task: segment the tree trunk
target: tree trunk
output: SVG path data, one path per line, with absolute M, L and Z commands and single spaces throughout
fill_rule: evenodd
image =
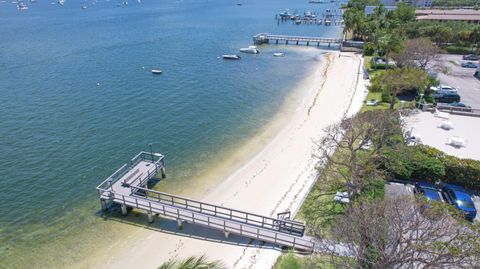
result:
M 397 94 L 393 93 L 391 94 L 390 109 L 391 110 L 395 109 L 394 108 L 396 95 Z
M 386 65 L 385 66 L 385 70 L 388 70 L 389 65 L 389 61 L 388 57 L 389 57 L 388 49 L 385 54 L 385 61 Z

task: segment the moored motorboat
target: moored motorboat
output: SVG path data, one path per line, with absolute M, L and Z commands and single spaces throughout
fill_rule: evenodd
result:
M 273 56 L 276 57 L 284 57 L 285 54 L 280 52 L 276 52 L 278 53 L 274 53 Z
M 233 54 L 224 54 L 226 55 L 222 55 L 223 59 L 234 60 L 239 60 L 241 57 L 239 55 Z
M 240 52 L 246 53 L 257 54 L 259 53 L 259 50 L 255 47 L 257 46 L 250 46 L 247 48 L 240 48 Z
M 162 74 L 162 71 L 158 69 L 153 69 L 151 70 L 152 74 Z

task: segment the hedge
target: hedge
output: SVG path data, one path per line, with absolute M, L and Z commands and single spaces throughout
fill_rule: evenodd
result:
M 428 181 L 433 182 L 440 180 L 446 183 L 450 183 L 458 185 L 470 190 L 480 191 L 480 161 L 469 159 L 463 159 L 448 155 L 440 150 L 425 145 L 407 146 L 402 145 L 396 148 L 391 148 L 384 151 L 382 155 L 382 160 L 379 166 L 393 177 L 401 179 L 409 179 L 419 181 Z
M 443 48 L 450 54 L 457 54 L 461 55 L 470 54 L 472 53 L 472 49 L 468 47 L 454 46 L 447 46 Z
M 447 156 L 445 159 L 445 176 L 442 180 L 448 183 L 457 184 L 466 188 L 473 190 L 480 191 L 480 161 L 469 159 L 463 159 L 457 158 L 453 156 Z

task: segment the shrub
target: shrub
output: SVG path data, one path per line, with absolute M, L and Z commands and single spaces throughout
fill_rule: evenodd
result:
M 446 183 L 450 183 L 458 185 L 470 190 L 480 191 L 480 161 L 469 159 L 463 159 L 448 155 L 437 149 L 425 145 L 409 146 L 402 145 L 397 147 L 388 149 L 383 152 L 383 158 L 379 165 L 393 177 L 401 179 L 409 179 L 421 181 L 427 181 L 434 182 L 439 179 Z
M 459 185 L 472 190 L 480 191 L 480 161 L 469 159 L 463 159 L 457 158 L 453 156 L 446 156 L 444 164 L 445 164 L 445 175 L 443 179 L 445 182 Z
M 386 103 L 390 103 L 390 98 L 391 100 L 390 94 L 386 93 L 387 92 L 382 92 L 381 97 L 381 101 Z
M 453 54 L 458 54 L 462 55 L 471 53 L 471 49 L 467 47 L 453 46 L 448 46 L 444 48 L 448 53 Z
M 391 148 L 384 151 L 383 154 L 384 160 L 381 165 L 391 176 L 401 179 L 426 180 L 434 181 L 443 178 L 445 175 L 445 167 L 442 159 L 437 157 L 435 153 L 430 151 L 431 148 L 425 149 L 424 146 L 408 146 L 402 145 L 395 148 Z

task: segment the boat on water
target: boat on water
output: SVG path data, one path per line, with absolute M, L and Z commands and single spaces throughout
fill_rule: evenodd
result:
M 227 55 L 222 55 L 223 59 L 234 60 L 239 60 L 241 57 L 239 55 L 233 54 L 225 54 Z
M 260 51 L 255 47 L 257 46 L 250 46 L 246 48 L 240 48 L 240 52 L 245 53 L 258 54 Z
M 17 9 L 21 11 L 28 10 L 28 8 L 26 4 L 20 1 L 19 3 L 18 1 L 17 8 Z
M 162 71 L 158 69 L 153 69 L 151 70 L 152 74 L 157 74 L 155 75 L 162 74 Z
M 278 53 L 274 53 L 273 56 L 276 57 L 284 57 L 285 54 L 280 52 L 276 52 Z

